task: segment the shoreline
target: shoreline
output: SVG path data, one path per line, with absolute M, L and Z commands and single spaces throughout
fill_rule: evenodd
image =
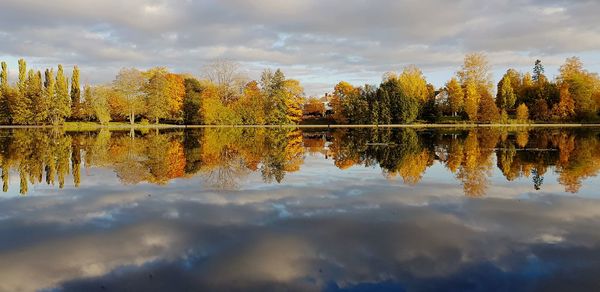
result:
M 118 130 L 143 129 L 184 129 L 188 128 L 192 129 L 197 128 L 480 128 L 508 127 L 529 128 L 561 128 L 594 127 L 600 127 L 600 124 L 565 123 L 559 124 L 398 124 L 376 125 L 338 125 L 334 124 L 328 125 L 238 125 L 171 125 L 167 124 L 151 125 L 143 125 L 137 124 L 133 125 L 117 124 L 111 125 L 89 124 L 80 125 L 68 123 L 60 126 L 46 125 L 0 125 L 0 129 L 64 129 L 68 131 L 79 130 L 113 129 Z

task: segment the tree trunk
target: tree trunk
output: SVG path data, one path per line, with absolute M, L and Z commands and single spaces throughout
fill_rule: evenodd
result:
M 135 117 L 133 110 L 130 114 L 130 119 L 129 117 L 130 121 L 130 124 L 133 125 L 134 125 L 134 121 Z

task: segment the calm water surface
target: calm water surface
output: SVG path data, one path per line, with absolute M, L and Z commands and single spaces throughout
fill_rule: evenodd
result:
M 28 129 L 0 130 L 0 162 L 4 193 L 0 193 L 0 291 L 403 291 L 600 291 L 600 181 L 596 176 L 600 170 L 600 129 L 481 129 L 463 130 L 363 129 L 315 130 L 218 128 L 197 130 L 63 132 Z

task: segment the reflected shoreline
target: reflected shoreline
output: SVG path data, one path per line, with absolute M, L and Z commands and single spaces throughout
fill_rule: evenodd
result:
M 176 178 L 202 176 L 207 184 L 217 189 L 236 189 L 240 180 L 252 173 L 260 173 L 265 184 L 282 183 L 287 173 L 297 172 L 305 163 L 306 156 L 319 153 L 339 169 L 344 170 L 352 166 L 379 167 L 386 178 L 400 177 L 408 185 L 418 185 L 425 173 L 436 161 L 442 164 L 464 188 L 464 194 L 473 198 L 485 195 L 493 168 L 499 169 L 508 182 L 522 177 L 531 178 L 534 191 L 542 189 L 545 174 L 549 171 L 557 173 L 559 182 L 567 192 L 577 193 L 585 179 L 595 176 L 600 170 L 600 154 L 595 151 L 600 145 L 600 128 L 499 128 L 495 127 L 451 128 L 338 128 L 334 129 L 308 128 L 298 129 L 294 128 L 210 127 L 197 129 L 143 128 L 124 131 L 102 129 L 95 131 L 63 131 L 55 129 L 30 130 L 17 128 L 0 130 L 0 161 L 4 193 L 8 190 L 11 170 L 18 172 L 20 183 L 20 194 L 27 194 L 29 184 L 44 183 L 62 188 L 65 184 L 65 178 L 71 174 L 75 188 L 81 184 L 81 170 L 96 167 L 110 167 L 123 184 L 136 184 L 144 182 L 163 185 Z

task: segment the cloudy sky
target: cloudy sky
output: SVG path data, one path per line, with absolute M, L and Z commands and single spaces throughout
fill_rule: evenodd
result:
M 451 1 L 435 0 L 262 0 L 258 1 L 226 0 L 2 0 L 0 12 L 0 59 L 8 61 L 14 74 L 17 59 L 24 56 L 32 67 L 42 68 L 60 63 L 69 66 L 77 63 L 82 69 L 83 82 L 92 83 L 109 82 L 121 67 L 140 67 L 165 66 L 176 72 L 184 72 L 199 75 L 203 65 L 218 57 L 239 61 L 250 77 L 256 78 L 264 67 L 282 68 L 288 77 L 299 79 L 305 86 L 307 94 L 323 94 L 341 79 L 355 84 L 378 83 L 385 71 L 399 71 L 404 65 L 415 64 L 422 68 L 429 81 L 439 87 L 457 70 L 466 52 L 485 51 L 493 65 L 496 80 L 510 66 L 523 71 L 530 70 L 535 59 L 543 59 L 549 76 L 554 76 L 558 67 L 567 56 L 578 55 L 591 71 L 600 71 L 600 27 L 596 18 L 600 10 L 600 2 L 591 0 L 504 0 L 490 1 L 468 0 Z

